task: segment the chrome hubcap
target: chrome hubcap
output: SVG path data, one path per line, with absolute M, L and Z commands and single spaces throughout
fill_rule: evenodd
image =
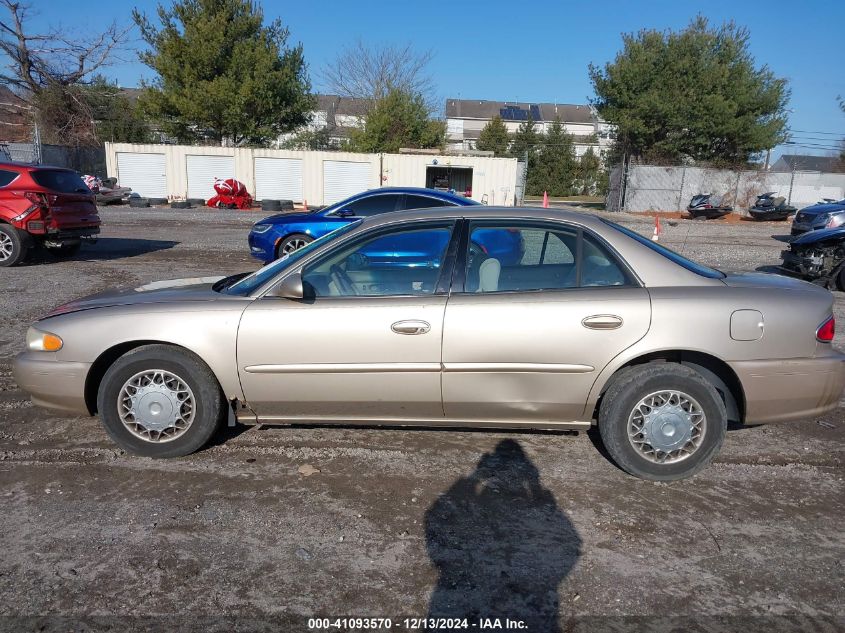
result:
M 282 248 L 282 252 L 288 254 L 300 249 L 304 247 L 308 242 L 304 239 L 300 238 L 296 238 L 286 242 Z
M 0 261 L 4 261 L 12 257 L 13 245 L 12 239 L 4 233 L 0 232 Z
M 159 369 L 141 371 L 132 377 L 122 386 L 118 399 L 118 413 L 123 423 L 132 434 L 146 441 L 156 443 L 171 441 L 184 434 L 193 422 L 195 411 L 195 401 L 191 389 L 181 378 L 170 372 Z
M 631 444 L 643 457 L 655 463 L 665 464 L 679 462 L 690 456 L 701 446 L 706 430 L 706 417 L 699 403 L 689 395 L 676 390 L 666 390 L 650 394 L 641 399 L 634 407 L 628 419 L 628 437 Z

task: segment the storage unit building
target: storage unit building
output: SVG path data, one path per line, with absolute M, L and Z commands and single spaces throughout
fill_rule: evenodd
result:
M 117 152 L 116 156 L 117 170 L 116 177 L 120 186 L 131 188 L 133 192 L 143 197 L 164 198 L 168 196 L 164 153 Z
M 372 165 L 368 162 L 324 160 L 323 165 L 323 204 L 328 205 L 370 188 Z
M 187 198 L 197 198 L 208 199 L 217 194 L 213 188 L 216 179 L 225 179 L 234 177 L 235 169 L 234 156 L 204 155 L 186 155 L 187 183 Z
M 270 199 L 289 200 L 296 202 L 303 202 L 303 163 L 302 159 L 286 158 L 256 157 L 254 161 L 255 189 L 255 199 L 260 200 Z

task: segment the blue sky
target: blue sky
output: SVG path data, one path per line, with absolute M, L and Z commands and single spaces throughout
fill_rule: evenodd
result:
M 333 0 L 285 2 L 266 0 L 263 4 L 267 18 L 279 16 L 290 29 L 292 42 L 302 42 L 315 89 L 320 90 L 319 71 L 344 46 L 360 38 L 366 42 L 395 43 L 412 42 L 415 46 L 436 52 L 431 68 L 441 98 L 452 97 L 540 102 L 585 103 L 592 93 L 586 67 L 591 62 L 601 64 L 612 59 L 621 46 L 621 33 L 647 28 L 681 28 L 699 11 L 716 23 L 731 19 L 751 30 L 751 51 L 759 64 L 766 63 L 779 75 L 788 79 L 792 90 L 790 122 L 797 144 L 826 146 L 835 144 L 826 139 L 845 137 L 845 117 L 835 102 L 837 95 L 845 96 L 845 40 L 842 36 L 845 19 L 845 2 L 813 0 L 801 3 L 780 0 L 691 3 L 680 0 L 650 2 L 592 1 L 570 2 L 539 0 L 526 4 L 496 0 L 407 1 Z M 156 0 L 72 0 L 56 22 L 53 0 L 33 0 L 34 26 L 57 24 L 70 31 L 83 32 L 95 20 L 129 22 L 132 7 L 154 14 Z M 114 66 L 108 73 L 125 86 L 136 86 L 142 77 L 151 78 L 150 70 L 131 60 Z M 822 147 L 792 147 L 789 153 L 829 153 Z

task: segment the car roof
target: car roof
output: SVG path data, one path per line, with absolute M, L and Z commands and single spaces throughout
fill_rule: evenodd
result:
M 427 220 L 435 219 L 474 218 L 493 218 L 514 219 L 518 218 L 560 221 L 567 221 L 584 225 L 597 226 L 604 223 L 596 216 L 583 213 L 573 209 L 532 207 L 517 207 L 491 206 L 478 204 L 464 207 L 442 207 L 406 210 L 388 212 L 367 217 L 363 221 L 362 226 L 369 227 L 377 225 L 416 219 Z
M 381 188 L 372 189 L 365 191 L 350 197 L 351 198 L 368 197 L 373 195 L 396 194 L 414 194 L 454 201 L 463 205 L 474 205 L 479 203 L 463 196 L 440 190 L 420 187 L 379 187 Z

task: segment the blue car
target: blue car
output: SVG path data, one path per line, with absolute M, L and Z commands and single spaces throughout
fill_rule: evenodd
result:
M 279 214 L 265 218 L 254 225 L 248 237 L 251 255 L 266 263 L 293 252 L 339 228 L 363 217 L 399 210 L 453 206 L 478 205 L 476 201 L 454 194 L 426 188 L 394 187 L 369 190 L 312 213 Z M 420 244 L 407 236 L 402 243 L 382 243 L 378 240 L 372 243 L 366 257 L 382 266 L 428 266 L 424 253 L 441 252 L 437 245 Z M 514 265 L 522 259 L 523 249 L 521 234 L 498 229 L 476 231 L 477 241 L 473 247 L 501 261 L 503 265 Z

